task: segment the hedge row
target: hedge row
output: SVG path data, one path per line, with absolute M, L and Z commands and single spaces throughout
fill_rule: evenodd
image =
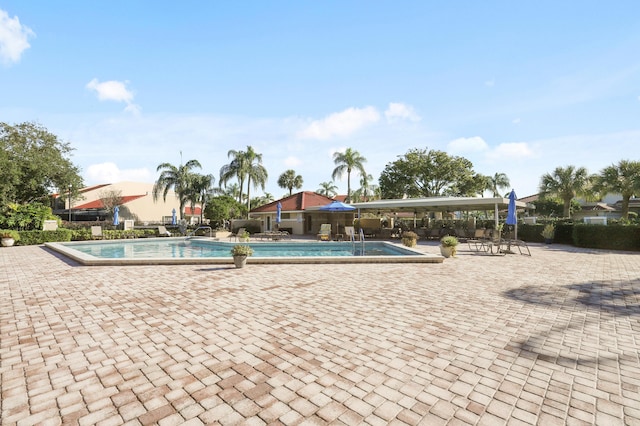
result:
M 579 247 L 618 250 L 623 250 L 640 251 L 640 226 L 632 225 L 602 225 L 561 223 L 556 225 L 555 234 L 553 241 L 555 243 L 573 245 Z M 531 225 L 522 224 L 518 226 L 518 238 L 528 242 L 543 242 L 544 239 L 541 234 L 544 224 Z

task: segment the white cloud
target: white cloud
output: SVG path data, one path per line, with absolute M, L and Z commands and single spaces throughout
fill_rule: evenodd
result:
M 127 105 L 124 111 L 137 116 L 141 111 L 141 107 L 133 103 L 134 95 L 127 87 L 129 82 L 127 81 L 122 82 L 113 80 L 102 82 L 100 82 L 96 77 L 86 84 L 86 88 L 97 93 L 99 101 L 106 101 L 125 102 Z
M 519 124 L 521 123 L 521 119 L 520 118 L 516 118 L 512 120 L 512 123 L 515 124 Z
M 29 28 L 21 24 L 18 17 L 10 18 L 7 12 L 0 9 L 0 60 L 7 65 L 19 62 L 22 53 L 31 46 L 28 41 L 30 37 L 35 37 L 35 33 Z
M 493 87 L 495 84 L 495 79 L 490 79 L 492 80 L 488 80 L 484 82 L 484 85 L 488 87 Z
M 116 164 L 111 162 L 104 162 L 106 163 L 93 164 L 88 167 L 84 175 L 89 184 L 98 183 L 111 183 L 123 181 L 136 181 L 145 182 L 154 180 L 154 174 L 149 170 L 145 168 L 120 170 Z
M 472 152 L 478 152 L 487 151 L 489 148 L 486 142 L 480 137 L 476 136 L 477 137 L 465 138 L 459 138 L 452 141 L 448 143 L 447 147 L 448 153 L 456 155 Z
M 362 128 L 379 121 L 380 119 L 380 113 L 373 107 L 369 106 L 364 108 L 349 108 L 341 112 L 331 114 L 324 119 L 312 121 L 305 129 L 298 133 L 298 137 L 305 139 L 309 139 L 326 140 L 335 137 L 344 137 L 352 134 Z
M 492 151 L 491 156 L 495 158 L 504 159 L 515 159 L 530 158 L 534 156 L 534 153 L 528 144 L 524 142 L 518 142 L 516 143 L 504 143 L 499 145 Z
M 421 118 L 415 111 L 411 106 L 401 103 L 389 103 L 388 107 L 384 114 L 389 122 L 393 122 L 401 120 L 408 120 L 416 122 L 421 120 Z
M 300 165 L 304 162 L 297 157 L 293 156 L 288 156 L 288 157 L 284 159 L 284 164 L 288 167 L 295 167 Z

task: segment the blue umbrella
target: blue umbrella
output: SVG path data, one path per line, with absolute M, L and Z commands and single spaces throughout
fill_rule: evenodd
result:
M 516 208 L 516 195 L 513 189 L 512 189 L 509 195 L 508 214 L 507 212 L 506 224 L 509 225 L 516 225 L 517 223 Z
M 114 211 L 113 221 L 113 225 L 115 226 L 119 225 L 119 207 L 117 206 L 115 206 Z
M 351 211 L 355 210 L 356 208 L 350 205 L 343 203 L 339 201 L 334 201 L 330 203 L 319 208 L 320 211 L 338 212 Z
M 278 202 L 276 208 L 276 216 L 275 220 L 276 224 L 280 224 L 281 220 L 281 212 L 282 206 L 280 202 Z
M 172 210 L 172 225 L 176 225 L 177 221 L 176 214 L 176 210 L 174 207 Z
M 509 200 L 507 216 L 505 223 L 508 225 L 514 225 L 514 239 L 518 240 L 517 239 L 517 226 L 516 203 L 516 195 L 514 190 L 512 189 L 509 195 Z

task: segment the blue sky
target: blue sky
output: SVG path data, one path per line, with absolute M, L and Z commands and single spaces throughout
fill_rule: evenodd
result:
M 541 175 L 559 166 L 582 166 L 594 173 L 623 159 L 640 160 L 640 2 L 634 1 L 395 1 L 247 1 L 243 2 L 163 1 L 57 2 L 0 0 L 0 120 L 11 124 L 34 120 L 74 147 L 73 158 L 88 185 L 126 180 L 154 182 L 157 165 L 197 159 L 217 179 L 230 149 L 243 150 L 248 144 L 261 154 L 270 177 L 265 190 L 278 198 L 287 192 L 276 185 L 279 174 L 291 168 L 304 178 L 303 190 L 317 190 L 321 182 L 331 180 L 332 154 L 350 147 L 366 157 L 365 169 L 377 180 L 385 165 L 414 148 L 437 149 L 469 159 L 480 174 L 506 173 L 519 197 L 536 193 Z M 346 193 L 346 177 L 336 182 L 341 193 Z M 352 177 L 352 187 L 359 187 L 358 175 Z

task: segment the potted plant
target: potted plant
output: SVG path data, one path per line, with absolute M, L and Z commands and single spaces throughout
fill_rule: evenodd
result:
M 545 244 L 551 244 L 553 240 L 555 232 L 555 225 L 551 224 L 546 224 L 548 225 L 545 225 L 541 234 L 543 236 Z
M 236 268 L 242 268 L 246 263 L 247 257 L 253 255 L 253 250 L 250 246 L 238 244 L 233 246 L 231 250 L 231 254 L 233 257 Z
M 418 236 L 415 232 L 409 231 L 407 231 L 402 233 L 402 237 L 401 237 L 403 245 L 407 246 L 408 247 L 415 247 L 417 244 L 417 240 Z
M 245 230 L 239 236 L 240 241 L 247 242 L 249 241 L 250 235 L 249 231 Z
M 16 243 L 15 242 L 19 241 L 20 237 L 18 232 L 14 230 L 0 230 L 0 237 L 1 245 L 5 247 L 9 247 L 14 245 Z
M 456 255 L 457 250 L 457 246 L 459 243 L 458 239 L 454 236 L 447 235 L 443 237 L 440 241 L 440 251 L 442 255 L 446 258 L 448 258 Z

